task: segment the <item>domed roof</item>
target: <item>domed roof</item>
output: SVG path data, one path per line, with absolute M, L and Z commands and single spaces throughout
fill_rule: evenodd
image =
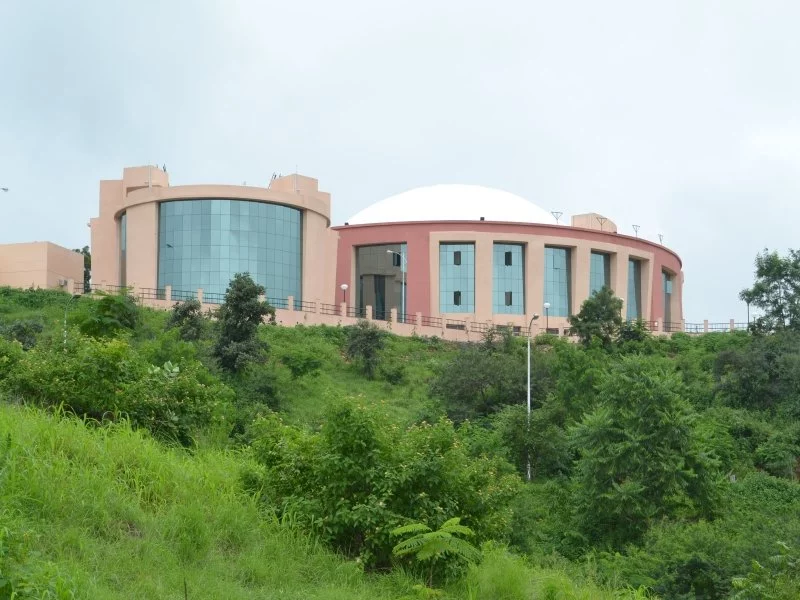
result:
M 474 185 L 449 184 L 420 187 L 390 197 L 371 205 L 351 217 L 347 222 L 352 225 L 393 222 L 466 220 L 471 221 L 479 221 L 482 217 L 487 221 L 556 224 L 555 218 L 547 211 L 517 195 L 505 191 Z

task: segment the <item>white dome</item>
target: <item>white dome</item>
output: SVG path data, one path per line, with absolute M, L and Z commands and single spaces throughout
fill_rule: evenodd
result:
M 504 191 L 476 185 L 451 184 L 420 187 L 392 196 L 369 206 L 351 217 L 347 222 L 352 225 L 393 222 L 426 221 L 479 221 L 482 217 L 487 221 L 556 224 L 556 219 L 547 211 L 517 195 Z

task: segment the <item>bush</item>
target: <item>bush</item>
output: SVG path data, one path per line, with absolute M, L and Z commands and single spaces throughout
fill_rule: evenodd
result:
M 280 360 L 291 372 L 293 379 L 297 379 L 304 376 L 313 374 L 317 372 L 321 369 L 323 363 L 322 359 L 306 346 L 297 346 L 289 349 L 282 353 Z
M 136 426 L 146 428 L 159 437 L 189 445 L 194 430 L 211 422 L 232 399 L 231 391 L 213 379 L 201 365 L 190 362 L 177 366 L 167 363 L 163 368 L 149 365 L 125 340 L 98 340 L 82 337 L 71 341 L 66 351 L 57 344 L 50 347 L 37 347 L 18 358 L 16 368 L 7 372 L 2 385 L 6 392 L 13 397 L 45 407 L 64 407 L 78 415 L 101 421 L 128 417 Z
M 380 352 L 384 349 L 386 333 L 374 324 L 366 320 L 360 320 L 356 326 L 348 327 L 348 336 L 345 351 L 348 358 L 360 365 L 361 370 L 368 379 L 373 379 L 380 361 Z
M 81 332 L 89 336 L 97 338 L 115 336 L 124 331 L 134 331 L 140 319 L 139 310 L 133 298 L 125 293 L 117 295 L 104 295 L 90 304 L 87 317 L 80 325 Z
M 176 303 L 173 308 L 166 325 L 167 329 L 173 328 L 177 328 L 180 334 L 180 338 L 185 341 L 195 341 L 200 339 L 203 335 L 206 328 L 206 319 L 202 313 L 202 307 L 200 303 L 197 299 L 189 299 L 182 302 Z
M 265 469 L 263 474 L 250 480 L 247 486 L 273 502 L 280 515 L 290 515 L 345 555 L 361 557 L 368 568 L 385 568 L 391 564 L 391 552 L 395 542 L 390 533 L 394 528 L 412 522 L 424 522 L 437 529 L 452 514 L 462 515 L 465 524 L 475 531 L 478 541 L 507 537 L 511 517 L 509 503 L 518 488 L 518 479 L 512 475 L 510 465 L 496 458 L 470 458 L 460 443 L 451 423 L 443 420 L 433 425 L 423 424 L 402 430 L 374 410 L 348 403 L 337 403 L 328 409 L 321 433 L 312 433 L 282 424 L 277 415 L 261 419 L 254 427 L 253 449 L 256 457 Z
M 43 331 L 44 327 L 41 319 L 23 319 L 13 321 L 0 327 L 0 333 L 5 339 L 13 341 L 18 341 L 22 346 L 24 350 L 28 350 L 35 346 L 37 340 L 37 336 Z

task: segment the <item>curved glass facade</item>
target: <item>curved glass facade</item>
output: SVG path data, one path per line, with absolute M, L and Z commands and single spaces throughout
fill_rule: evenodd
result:
M 302 298 L 302 214 L 300 210 L 280 205 L 244 200 L 214 199 L 198 199 L 162 202 L 159 207 L 158 287 L 172 286 L 173 290 L 194 291 L 201 287 L 211 301 L 220 300 L 234 274 L 246 272 L 258 283 L 266 288 L 268 297 L 284 299 L 291 295 L 299 302 Z

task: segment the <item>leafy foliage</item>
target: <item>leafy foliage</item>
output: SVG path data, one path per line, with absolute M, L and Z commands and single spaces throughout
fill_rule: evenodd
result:
M 73 249 L 73 251 L 82 255 L 84 263 L 83 278 L 83 293 L 88 293 L 91 288 L 91 255 L 89 246 L 85 246 L 80 249 Z
M 573 439 L 580 456 L 577 466 L 580 485 L 579 515 L 581 528 L 592 541 L 607 543 L 614 548 L 639 539 L 650 523 L 661 518 L 687 513 L 708 516 L 714 514 L 718 501 L 715 462 L 701 447 L 693 427 L 694 415 L 687 403 L 680 396 L 681 384 L 678 378 L 661 360 L 624 358 L 609 373 L 599 385 L 598 407 L 587 414 L 573 431 Z
M 471 544 L 457 536 L 473 537 L 474 533 L 471 529 L 460 524 L 460 518 L 456 517 L 446 521 L 435 531 L 423 523 L 414 523 L 396 528 L 390 532 L 392 536 L 414 535 L 396 544 L 392 550 L 393 556 L 402 557 L 413 555 L 416 560 L 421 562 L 430 561 L 430 567 L 428 579 L 428 586 L 433 585 L 433 570 L 437 561 L 443 558 L 450 558 L 471 564 L 480 560 L 480 551 Z
M 569 317 L 569 321 L 573 330 L 583 344 L 587 345 L 596 337 L 605 347 L 609 348 L 622 325 L 622 300 L 616 297 L 609 287 L 605 286 L 584 301 L 578 314 Z
M 80 325 L 81 332 L 94 338 L 113 337 L 122 332 L 130 332 L 134 330 L 139 322 L 139 309 L 136 304 L 134 298 L 126 293 L 119 294 L 104 294 L 97 300 L 90 303 L 87 317 Z
M 740 292 L 740 299 L 762 310 L 764 314 L 754 319 L 751 325 L 755 331 L 768 332 L 786 329 L 800 332 L 800 251 L 790 249 L 787 256 L 781 257 L 776 251 L 770 252 L 766 249 L 755 258 L 755 274 L 756 280 L 753 286 Z
M 374 324 L 366 320 L 360 320 L 356 326 L 348 328 L 348 336 L 345 351 L 348 358 L 358 363 L 365 376 L 369 379 L 373 379 L 377 370 L 380 360 L 380 352 L 384 348 L 386 333 L 380 329 Z
M 390 532 L 410 520 L 427 522 L 437 526 L 445 521 L 443 515 L 459 512 L 475 532 L 478 539 L 504 539 L 510 522 L 509 500 L 517 491 L 518 479 L 510 473 L 511 466 L 497 458 L 468 456 L 450 422 L 443 420 L 433 425 L 423 424 L 401 429 L 391 424 L 386 417 L 371 409 L 345 402 L 332 405 L 327 411 L 322 432 L 311 433 L 285 425 L 275 416 L 265 417 L 254 426 L 253 445 L 255 455 L 265 469 L 262 475 L 252 474 L 247 477 L 249 487 L 274 502 L 282 515 L 291 514 L 339 551 L 351 556 L 359 556 L 369 568 L 389 567 L 393 545 Z
M 19 319 L 11 322 L 11 323 L 0 326 L 0 335 L 6 339 L 16 341 L 20 343 L 25 351 L 34 347 L 37 341 L 37 337 L 44 329 L 44 325 L 41 319 Z
M 224 302 L 218 311 L 220 333 L 214 348 L 214 355 L 223 369 L 230 372 L 239 372 L 249 363 L 263 361 L 266 344 L 258 339 L 257 331 L 266 316 L 274 323 L 275 310 L 259 298 L 265 293 L 263 286 L 256 284 L 248 274 L 239 273 L 234 276 L 227 289 Z
M 206 328 L 206 319 L 202 313 L 202 308 L 200 302 L 196 299 L 189 299 L 182 302 L 176 303 L 173 307 L 166 325 L 167 329 L 173 328 L 177 328 L 180 334 L 180 338 L 185 341 L 197 341 L 202 337 Z

